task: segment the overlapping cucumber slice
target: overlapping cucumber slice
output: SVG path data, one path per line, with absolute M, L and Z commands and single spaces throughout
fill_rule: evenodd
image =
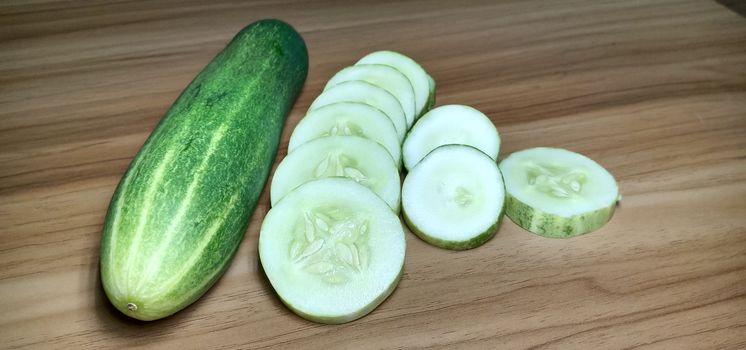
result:
M 367 138 L 382 145 L 390 154 L 399 169 L 401 162 L 401 150 L 399 140 L 394 126 L 390 119 L 381 111 L 364 103 L 350 102 L 340 102 L 331 104 L 312 110 L 298 123 L 290 137 L 288 148 L 290 152 L 304 143 L 325 136 L 353 135 Z
M 336 85 L 321 93 L 314 101 L 309 108 L 310 111 L 327 105 L 342 102 L 355 102 L 364 103 L 376 108 L 383 112 L 393 123 L 399 137 L 399 141 L 402 142 L 408 129 L 405 114 L 397 98 L 385 90 L 377 86 L 364 81 L 348 81 Z
M 349 178 L 369 188 L 386 202 L 395 212 L 399 213 L 400 203 L 400 180 L 398 170 L 389 153 L 379 144 L 362 137 L 354 136 L 330 136 L 316 139 L 301 145 L 287 155 L 278 166 L 272 179 L 270 190 L 271 202 L 273 206 L 288 193 L 300 185 L 313 179 L 337 176 Z
M 423 115 L 427 110 L 428 102 L 430 98 L 430 80 L 424 69 L 414 60 L 398 52 L 384 50 L 370 53 L 359 60 L 355 65 L 374 64 L 380 64 L 390 66 L 396 69 L 405 75 L 411 83 L 414 92 L 415 104 L 415 119 Z
M 406 117 L 407 125 L 409 128 L 413 124 L 416 113 L 416 107 L 414 91 L 412 85 L 407 77 L 402 73 L 396 69 L 390 66 L 378 64 L 362 64 L 351 66 L 343 69 L 334 75 L 328 82 L 324 89 L 327 90 L 340 83 L 350 81 L 362 80 L 383 88 L 397 98 L 401 105 Z
M 350 179 L 342 178 L 324 178 L 305 183 L 288 194 L 268 212 L 262 225 L 259 240 L 259 253 L 262 266 L 271 284 L 283 302 L 298 315 L 310 320 L 323 323 L 343 323 L 359 318 L 373 310 L 394 290 L 401 276 L 405 254 L 405 237 L 400 221 L 387 204 L 367 188 Z
M 499 166 L 503 174 L 507 191 L 507 204 L 506 213 L 514 222 L 525 229 L 540 235 L 550 237 L 571 237 L 592 231 L 602 226 L 611 219 L 620 195 L 615 179 L 606 169 L 586 156 L 563 149 L 539 147 L 515 152 L 500 162 Z
M 502 221 L 505 196 L 505 190 L 500 172 L 494 160 L 476 148 L 465 145 L 445 145 L 437 148 L 431 152 L 409 172 L 403 183 L 402 194 L 402 205 L 405 220 L 412 231 L 425 241 L 436 246 L 448 249 L 460 250 L 473 248 L 483 244 L 495 235 Z
M 413 127 L 405 140 L 402 149 L 404 165 L 406 169 L 410 170 L 426 155 L 434 149 L 442 145 L 451 144 L 464 144 L 477 148 L 496 161 L 500 147 L 500 136 L 492 121 L 481 112 L 471 107 L 463 105 L 445 105 L 433 109 L 424 115 Z

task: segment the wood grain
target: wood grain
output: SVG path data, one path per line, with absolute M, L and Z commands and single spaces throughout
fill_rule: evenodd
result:
M 233 1 L 79 1 L 11 0 L 0 3 L 0 332 L 0 348 L 120 348 L 128 345 L 167 348 L 416 348 L 667 349 L 746 349 L 746 22 L 732 1 L 674 0 L 648 1 L 381 1 L 377 2 Z M 595 233 L 568 240 L 547 239 L 530 234 L 506 220 L 496 238 L 480 248 L 462 253 L 432 248 L 409 233 L 404 277 L 397 291 L 371 315 L 341 326 L 322 326 L 302 320 L 283 307 L 258 269 L 256 248 L 259 225 L 269 206 L 265 190 L 235 261 L 221 280 L 199 301 L 171 318 L 151 323 L 133 322 L 110 307 L 100 287 L 97 264 L 101 226 L 110 196 L 133 155 L 181 90 L 241 27 L 264 16 L 282 18 L 297 27 L 307 41 L 311 61 L 308 81 L 286 124 L 278 161 L 285 154 L 289 134 L 331 74 L 377 48 L 399 50 L 418 60 L 438 81 L 438 104 L 459 103 L 474 106 L 489 115 L 503 135 L 503 154 L 538 145 L 564 147 L 587 154 L 608 168 L 617 177 L 624 199 L 612 222 Z

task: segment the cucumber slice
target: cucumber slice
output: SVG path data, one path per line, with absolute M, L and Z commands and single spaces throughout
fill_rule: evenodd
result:
M 586 156 L 563 149 L 538 147 L 513 153 L 499 163 L 504 176 L 507 192 L 507 215 L 517 224 L 525 229 L 540 235 L 550 237 L 570 237 L 593 231 L 608 222 L 613 215 L 619 195 L 617 183 L 611 174 L 600 165 Z
M 355 65 L 368 64 L 380 64 L 390 66 L 398 70 L 406 76 L 413 87 L 415 100 L 415 119 L 420 117 L 425 111 L 425 107 L 429 99 L 430 85 L 427 74 L 423 68 L 416 62 L 412 59 L 400 53 L 391 51 L 376 51 L 365 56 L 358 61 Z
M 273 206 L 284 196 L 300 185 L 314 179 L 335 176 L 347 177 L 369 188 L 385 201 L 398 214 L 400 207 L 400 179 L 398 171 L 389 153 L 380 145 L 365 138 L 354 136 L 330 136 L 321 138 L 305 143 L 286 156 L 277 167 L 271 182 L 270 191 L 271 202 Z
M 321 137 L 337 135 L 352 135 L 365 137 L 382 145 L 392 157 L 399 170 L 401 166 L 401 149 L 394 125 L 382 111 L 363 103 L 351 102 L 339 102 L 312 110 L 298 123 L 290 137 L 288 148 L 289 153 L 302 144 Z
M 377 86 L 364 81 L 348 81 L 336 85 L 321 93 L 310 106 L 309 110 L 311 110 L 334 103 L 341 102 L 358 102 L 367 104 L 380 110 L 391 120 L 395 127 L 401 143 L 404 138 L 408 129 L 405 115 L 400 103 L 394 96 L 387 91 Z
M 461 250 L 474 248 L 483 244 L 495 235 L 502 221 L 505 198 L 505 190 L 500 172 L 495 162 L 487 155 L 473 147 L 464 145 L 445 145 L 437 148 L 427 155 L 405 178 L 402 190 L 402 204 L 405 221 L 412 231 L 425 241 L 436 246 L 448 249 Z
M 387 91 L 397 98 L 400 103 L 405 114 L 408 128 L 414 123 L 416 109 L 414 91 L 412 85 L 406 76 L 396 69 L 386 65 L 372 64 L 349 66 L 335 74 L 327 83 L 323 91 L 325 91 L 336 85 L 347 81 L 360 80 L 365 81 L 380 87 Z
M 496 161 L 500 146 L 500 137 L 498 132 L 491 120 L 479 111 L 471 107 L 462 105 L 445 105 L 431 110 L 416 123 L 406 138 L 402 148 L 403 158 L 406 169 L 410 170 L 426 155 L 434 149 L 444 144 L 464 144 L 477 148 Z
M 352 321 L 370 312 L 384 300 L 394 290 L 401 276 L 405 254 L 405 238 L 401 222 L 385 202 L 364 186 L 345 178 L 325 178 L 305 183 L 284 197 L 267 214 L 262 225 L 259 238 L 259 253 L 261 264 L 271 284 L 283 302 L 293 311 L 304 318 L 317 322 L 334 324 Z

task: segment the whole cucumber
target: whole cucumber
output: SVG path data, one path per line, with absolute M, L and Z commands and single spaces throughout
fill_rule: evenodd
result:
M 197 300 L 224 272 L 238 248 L 273 163 L 284 122 L 306 79 L 308 68 L 308 53 L 303 39 L 289 24 L 276 20 L 260 20 L 241 30 L 231 41 L 191 82 L 170 108 L 134 158 L 113 195 L 103 229 L 100 262 L 102 284 L 111 304 L 128 316 L 142 320 L 155 320 L 171 315 Z

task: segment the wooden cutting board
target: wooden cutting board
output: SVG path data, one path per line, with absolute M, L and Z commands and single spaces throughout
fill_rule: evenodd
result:
M 143 346 L 162 348 L 415 348 L 666 348 L 746 348 L 746 22 L 743 3 L 738 1 L 423 1 L 355 2 L 255 1 L 90 1 L 68 2 L 10 0 L 0 3 L 0 348 L 89 348 Z M 242 26 L 264 17 L 282 18 L 299 29 L 309 46 L 310 70 L 307 83 L 286 124 L 277 161 L 285 155 L 289 134 L 332 74 L 372 50 L 391 49 L 406 53 L 422 64 L 438 82 L 438 105 L 457 103 L 476 107 L 491 117 L 503 136 L 503 154 L 539 145 L 567 148 L 584 153 L 608 168 L 617 178 L 624 198 L 612 221 L 596 233 L 567 240 L 540 238 L 506 220 L 495 239 L 473 251 L 451 252 L 429 246 L 408 232 L 405 271 L 399 288 L 376 311 L 358 321 L 336 326 L 317 325 L 295 316 L 280 303 L 257 266 L 257 234 L 269 203 L 264 192 L 238 253 L 229 270 L 203 298 L 175 316 L 154 323 L 133 322 L 108 305 L 99 283 L 98 256 L 102 223 L 111 194 L 135 152 L 182 89 Z

